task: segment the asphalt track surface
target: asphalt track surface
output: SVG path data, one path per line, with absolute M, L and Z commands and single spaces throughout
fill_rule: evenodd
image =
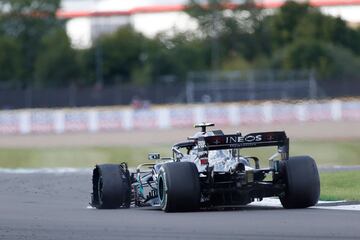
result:
M 91 186 L 90 181 L 91 176 L 89 172 L 81 173 L 53 174 L 18 174 L 0 173 L 0 240 L 15 239 L 19 240 L 26 239 L 44 240 L 73 239 L 103 240 L 108 239 L 265 239 L 360 239 L 360 211 L 351 211 L 312 209 L 290 210 L 274 207 L 247 206 L 236 209 L 216 210 L 187 213 L 165 213 L 155 208 L 140 208 L 109 210 L 97 210 L 87 208 Z

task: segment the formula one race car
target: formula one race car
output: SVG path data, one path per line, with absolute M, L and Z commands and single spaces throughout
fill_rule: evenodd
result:
M 94 169 L 92 179 L 93 186 L 91 205 L 96 208 L 103 209 L 150 206 L 160 206 L 165 212 L 191 211 L 218 206 L 232 206 L 245 205 L 255 200 L 261 200 L 266 197 L 278 196 L 284 208 L 305 208 L 315 205 L 318 201 L 320 190 L 320 182 L 316 163 L 310 156 L 289 157 L 289 140 L 284 132 L 261 132 L 244 135 L 240 133 L 225 135 L 221 130 L 207 131 L 207 127 L 214 126 L 211 122 L 194 125 L 202 130 L 186 141 L 175 144 L 172 148 L 172 158 L 160 158 L 160 154 L 150 153 L 148 158 L 154 162 L 139 165 L 134 172 L 130 173 L 126 163 L 97 165 Z M 269 158 L 269 168 L 261 168 L 259 158 L 252 156 L 242 156 L 240 152 L 243 148 L 267 147 L 268 146 L 277 146 L 277 153 Z

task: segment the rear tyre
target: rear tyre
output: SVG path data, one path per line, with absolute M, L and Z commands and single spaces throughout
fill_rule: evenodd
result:
M 162 166 L 159 172 L 158 181 L 158 194 L 160 202 L 161 209 L 167 212 L 172 212 L 195 211 L 199 209 L 200 203 L 200 185 L 199 174 L 197 168 L 195 164 L 190 162 L 170 162 L 172 163 L 167 163 Z
M 285 208 L 304 208 L 314 206 L 318 201 L 320 193 L 320 182 L 318 170 L 315 161 L 311 157 L 307 156 L 299 156 L 295 157 L 290 157 L 285 163 L 285 176 L 286 188 L 285 195 L 280 197 L 281 204 Z
M 123 207 L 126 208 L 130 207 L 131 195 L 131 190 L 129 173 L 122 165 L 112 164 L 105 164 L 101 165 L 97 165 L 93 171 L 93 175 L 92 179 L 93 187 L 92 200 L 91 205 L 99 209 L 111 209 Z

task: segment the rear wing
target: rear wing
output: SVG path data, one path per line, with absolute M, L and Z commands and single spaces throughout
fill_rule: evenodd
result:
M 262 147 L 273 146 L 277 146 L 279 152 L 289 155 L 289 139 L 284 131 L 279 131 L 275 132 L 267 132 L 251 133 L 244 136 L 240 134 L 230 135 L 221 135 L 201 137 L 198 138 L 198 146 L 204 151 L 227 149 L 249 148 Z

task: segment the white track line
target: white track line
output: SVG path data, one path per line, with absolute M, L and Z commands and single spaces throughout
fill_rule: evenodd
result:
M 345 210 L 360 211 L 360 204 L 354 204 L 350 205 L 345 201 L 319 201 L 317 205 L 310 208 L 317 209 L 338 210 Z M 261 201 L 248 204 L 251 206 L 272 207 L 277 207 L 281 208 L 282 206 L 279 199 L 275 198 L 266 198 Z
M 349 204 L 345 201 L 319 201 L 317 206 L 312 207 L 310 208 L 316 209 L 337 210 L 343 210 L 360 211 L 360 204 L 348 205 Z M 274 208 L 282 208 L 282 206 L 279 200 L 275 198 L 266 198 L 261 201 L 251 203 L 247 206 L 249 206 L 269 207 Z M 85 208 L 88 209 L 97 209 L 89 205 Z M 331 204 L 331 205 L 335 204 L 335 206 L 326 206 L 326 204 Z
M 75 174 L 73 173 L 80 174 L 91 174 L 92 168 L 38 168 L 34 169 L 20 168 L 16 169 L 4 168 L 0 168 L 0 173 L 15 174 Z M 360 211 L 360 204 L 349 204 L 345 201 L 319 201 L 317 205 L 311 208 L 317 209 L 340 210 L 345 210 Z M 275 198 L 266 198 L 261 201 L 249 204 L 250 206 L 273 207 L 277 207 L 281 208 L 282 207 L 279 199 Z
M 92 170 L 91 168 L 18 168 L 14 169 L 10 168 L 0 168 L 0 173 L 17 174 L 62 174 L 75 173 L 86 174 L 90 174 Z
M 345 205 L 329 206 L 316 206 L 311 208 L 314 208 L 318 209 L 335 210 L 345 210 L 356 211 L 360 211 L 360 204 L 357 204 L 353 205 Z

